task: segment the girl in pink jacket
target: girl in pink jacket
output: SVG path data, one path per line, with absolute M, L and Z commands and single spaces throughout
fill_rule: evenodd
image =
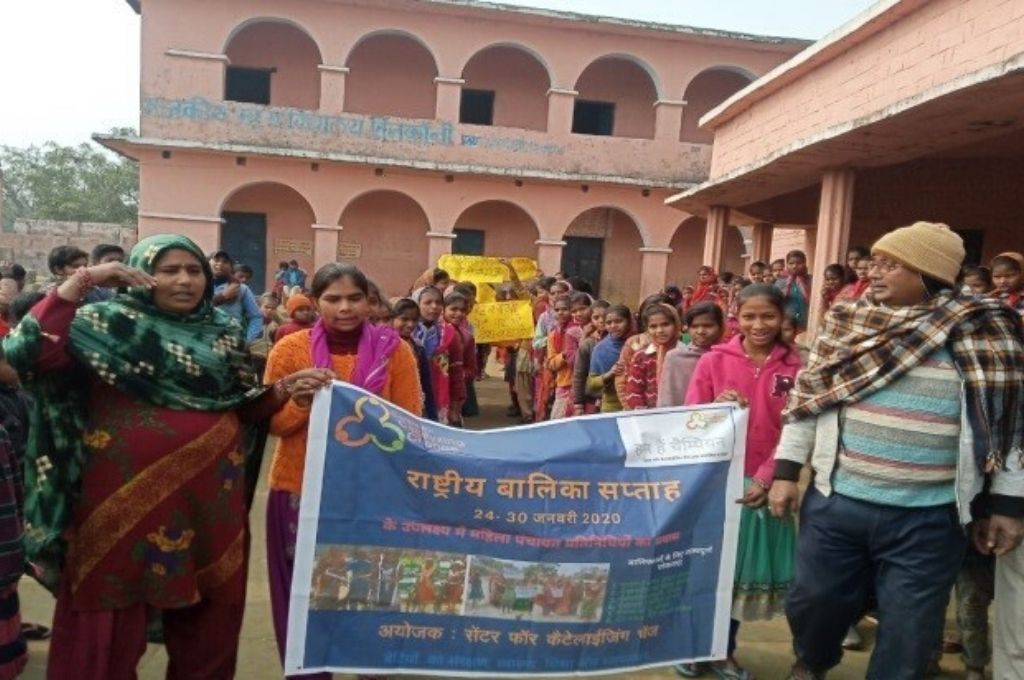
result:
M 731 401 L 750 409 L 746 447 L 744 492 L 736 564 L 733 615 L 728 660 L 714 664 L 717 676 L 732 680 L 750 677 L 734 659 L 735 639 L 740 620 L 768 619 L 777 611 L 782 611 L 786 592 L 792 577 L 795 542 L 795 528 L 791 520 L 784 521 L 774 518 L 766 507 L 767 495 L 773 479 L 774 455 L 782 427 L 781 415 L 801 364 L 798 353 L 785 344 L 780 337 L 784 318 L 784 300 L 781 292 L 769 285 L 757 284 L 744 288 L 739 295 L 738 319 L 740 334 L 727 343 L 714 346 L 699 360 L 688 388 L 686 400 L 687 405 Z

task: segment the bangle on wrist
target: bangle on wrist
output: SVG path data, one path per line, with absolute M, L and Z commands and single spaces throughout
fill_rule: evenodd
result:
M 78 289 L 78 293 L 83 296 L 91 290 L 94 286 L 94 282 L 92 277 L 87 268 L 83 267 L 79 269 L 72 275 L 71 279 L 75 284 Z

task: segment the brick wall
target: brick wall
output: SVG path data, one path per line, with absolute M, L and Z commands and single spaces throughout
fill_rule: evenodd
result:
M 74 245 L 88 252 L 99 243 L 110 243 L 120 245 L 128 250 L 137 242 L 137 229 L 135 225 L 124 225 L 104 223 L 64 222 L 45 220 L 26 219 L 15 221 L 12 232 L 0 232 L 0 260 L 22 264 L 30 272 L 34 271 L 39 279 L 48 278 L 47 255 L 53 248 L 62 245 Z

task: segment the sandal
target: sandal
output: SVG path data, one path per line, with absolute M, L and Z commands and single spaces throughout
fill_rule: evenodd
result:
M 713 674 L 720 680 L 754 680 L 753 674 L 749 671 L 741 667 L 733 668 L 726 666 L 719 666 L 712 663 L 710 668 Z
M 51 630 L 47 627 L 43 625 L 24 622 L 21 625 L 21 632 L 26 640 L 37 641 L 49 639 L 51 636 Z
M 689 678 L 697 678 L 703 676 L 704 672 L 703 664 L 692 662 L 675 664 L 673 668 L 679 676 Z

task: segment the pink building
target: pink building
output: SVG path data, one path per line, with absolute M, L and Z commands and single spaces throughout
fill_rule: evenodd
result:
M 964 237 L 969 264 L 986 263 L 1001 251 L 1024 250 L 1021 189 L 1024 184 L 1024 3 L 999 0 L 882 0 L 858 17 L 713 109 L 700 122 L 714 137 L 709 181 L 669 199 L 672 206 L 708 218 L 705 258 L 713 264 L 724 260 L 732 224 L 754 225 L 752 254 L 763 259 L 771 252 L 774 226 L 805 230 L 804 243 L 812 260 L 817 289 L 827 264 L 843 260 L 849 245 L 870 245 L 887 230 L 921 220 L 946 222 Z M 811 328 L 819 309 L 812 310 Z
M 139 161 L 141 172 L 139 236 L 166 231 L 186 234 L 211 251 L 219 245 L 256 269 L 259 288 L 281 260 L 297 259 L 307 271 L 335 259 L 358 263 L 391 294 L 404 293 L 416 276 L 447 252 L 536 256 L 547 273 L 564 270 L 599 282 L 601 296 L 631 303 L 669 281 L 691 282 L 701 261 L 705 219 L 666 206 L 665 199 L 708 179 L 712 133 L 697 126 L 705 113 L 803 48 L 805 42 L 454 0 L 217 0 L 128 0 L 142 18 L 140 135 L 97 137 L 102 143 Z M 746 245 L 739 229 L 721 233 L 721 264 L 740 269 Z

